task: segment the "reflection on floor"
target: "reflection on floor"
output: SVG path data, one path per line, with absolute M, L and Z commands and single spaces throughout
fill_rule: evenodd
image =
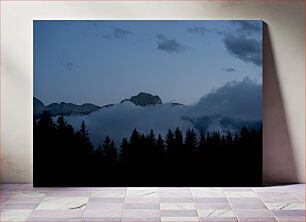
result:
M 184 221 L 188 222 L 199 221 L 241 221 L 257 221 L 266 222 L 279 221 L 284 222 L 305 221 L 305 185 L 301 184 L 258 188 L 170 188 L 158 188 L 154 187 L 146 188 L 45 188 L 33 188 L 31 184 L 1 184 L 1 221 L 108 221 L 112 222 L 121 221 L 150 221 L 154 222 L 161 221 Z

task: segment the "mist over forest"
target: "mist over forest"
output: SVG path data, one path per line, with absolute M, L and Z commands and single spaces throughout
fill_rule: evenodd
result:
M 136 128 L 143 133 L 149 133 L 152 128 L 157 133 L 165 136 L 169 128 L 172 129 L 178 127 L 185 133 L 189 128 L 194 128 L 198 133 L 201 131 L 220 131 L 223 135 L 229 131 L 236 134 L 243 127 L 260 129 L 262 122 L 262 85 L 246 78 L 239 82 L 230 82 L 219 88 L 204 96 L 196 103 L 192 105 L 186 105 L 168 102 L 167 103 L 150 105 L 145 106 L 137 105 L 127 100 L 123 102 L 100 108 L 88 114 L 82 115 L 66 115 L 65 118 L 69 124 L 71 124 L 76 131 L 80 126 L 83 120 L 89 131 L 89 136 L 94 145 L 98 146 L 106 136 L 111 136 L 116 143 L 119 143 L 122 138 L 129 136 L 130 132 Z
M 104 139 L 102 144 L 95 148 L 90 140 L 88 131 L 83 120 L 79 130 L 75 131 L 71 125 L 67 123 L 62 115 L 54 122 L 48 112 L 44 111 L 36 124 L 34 120 L 34 176 L 40 180 L 34 181 L 34 186 L 141 186 L 194 186 L 203 185 L 210 186 L 216 183 L 221 183 L 225 186 L 246 186 L 252 184 L 261 185 L 261 160 L 262 140 L 262 129 L 249 129 L 242 127 L 239 133 L 233 134 L 229 130 L 225 136 L 218 131 L 197 134 L 193 128 L 188 129 L 186 133 L 182 132 L 179 127 L 175 129 L 169 129 L 165 137 L 155 134 L 152 128 L 148 134 L 140 133 L 136 128 L 131 132 L 129 137 L 122 138 L 121 143 L 117 145 L 112 138 L 108 136 Z M 241 167 L 249 172 L 241 178 Z

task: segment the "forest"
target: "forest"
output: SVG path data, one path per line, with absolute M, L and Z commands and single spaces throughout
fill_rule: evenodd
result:
M 147 134 L 142 133 L 135 129 L 131 132 L 130 138 L 122 138 L 121 144 L 115 144 L 110 135 L 105 138 L 101 138 L 101 143 L 98 147 L 94 147 L 89 138 L 89 133 L 83 121 L 79 130 L 75 131 L 73 127 L 66 122 L 63 116 L 59 116 L 55 123 L 49 113 L 44 111 L 39 120 L 34 121 L 33 141 L 34 169 L 34 187 L 55 186 L 239 186 L 261 186 L 262 177 L 262 129 L 249 129 L 243 126 L 238 134 L 233 134 L 229 131 L 224 134 L 217 131 L 213 132 L 199 132 L 192 128 L 184 133 L 178 128 L 169 130 L 164 139 L 160 134 L 155 135 L 153 129 Z

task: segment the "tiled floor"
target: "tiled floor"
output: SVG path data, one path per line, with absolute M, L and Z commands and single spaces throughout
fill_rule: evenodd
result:
M 31 184 L 1 184 L 1 221 L 108 221 L 113 222 L 120 221 L 124 222 L 145 221 L 150 221 L 154 222 L 161 221 L 185 221 L 190 222 L 199 221 L 230 221 L 249 222 L 253 221 L 270 222 L 276 221 L 285 222 L 305 221 L 305 185 L 295 185 L 255 188 L 158 188 L 154 187 L 150 188 L 56 188 L 33 188 Z

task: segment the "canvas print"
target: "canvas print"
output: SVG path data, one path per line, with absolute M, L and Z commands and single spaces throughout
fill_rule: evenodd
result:
M 34 186 L 257 186 L 261 185 L 262 167 L 262 22 L 253 20 L 114 20 L 35 20 L 33 24 L 34 38 L 34 79 L 33 120 Z

